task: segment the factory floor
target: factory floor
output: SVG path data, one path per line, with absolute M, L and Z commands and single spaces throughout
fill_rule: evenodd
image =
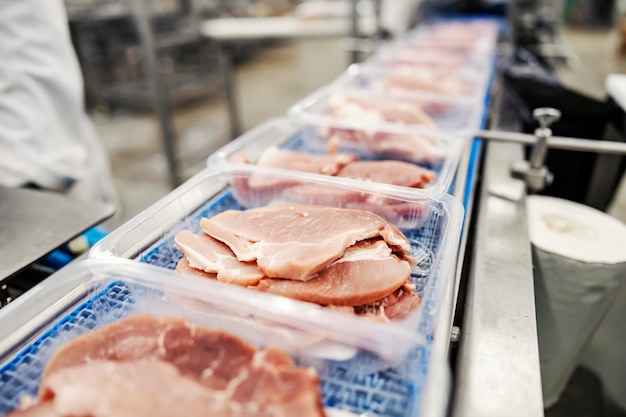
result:
M 241 117 L 244 131 L 272 118 L 284 116 L 288 107 L 316 89 L 330 82 L 345 69 L 349 61 L 349 56 L 338 39 L 304 40 L 279 43 L 263 48 L 255 58 L 237 67 L 235 77 Z M 104 225 L 111 229 L 116 228 L 171 191 L 166 161 L 156 119 L 150 113 L 119 110 L 109 115 L 92 115 L 102 143 L 108 152 L 120 200 L 120 209 L 117 215 Z M 611 360 L 617 360 L 622 370 L 621 380 L 610 382 L 613 387 L 626 387 L 626 367 L 622 353 L 626 344 L 626 291 L 623 290 L 585 354 L 583 362 L 589 366 L 578 370 L 562 402 L 546 413 L 552 417 L 584 415 L 594 417 L 623 415 L 619 408 L 591 409 L 579 400 L 598 387 L 599 373 L 611 367 Z M 205 167 L 206 158 L 228 141 L 228 120 L 223 98 L 217 95 L 175 108 L 175 128 L 182 179 L 186 180 Z M 580 59 L 573 68 L 559 70 L 559 75 L 565 85 L 596 98 L 605 99 L 604 81 L 607 74 L 613 72 L 626 72 L 626 58 L 615 54 L 616 37 L 612 31 L 567 29 L 564 36 Z M 608 212 L 626 223 L 626 181 L 622 180 L 621 184 Z M 608 355 L 604 344 L 614 345 Z M 610 396 L 617 398 L 621 393 L 611 392 Z M 602 378 L 621 378 L 612 376 Z

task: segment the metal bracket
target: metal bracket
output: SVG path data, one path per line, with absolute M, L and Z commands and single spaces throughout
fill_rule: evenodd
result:
M 558 110 L 553 108 L 536 108 L 533 113 L 534 118 L 539 122 L 540 127 L 535 130 L 536 141 L 533 148 L 530 161 L 520 161 L 514 162 L 511 168 L 511 173 L 514 178 L 525 180 L 524 181 L 531 192 L 539 192 L 552 183 L 553 179 L 553 175 L 544 164 L 547 153 L 548 145 L 548 139 L 552 136 L 552 132 L 549 126 L 560 119 L 562 113 Z

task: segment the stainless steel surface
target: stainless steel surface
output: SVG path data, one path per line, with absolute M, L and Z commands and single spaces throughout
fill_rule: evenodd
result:
M 535 310 L 533 276 L 530 245 L 527 230 L 525 200 L 521 181 L 510 178 L 509 169 L 511 162 L 522 158 L 522 146 L 513 144 L 489 143 L 486 156 L 472 263 L 469 273 L 465 314 L 462 330 L 463 334 L 457 359 L 456 390 L 452 416 L 457 417 L 499 417 L 503 415 L 514 417 L 534 417 L 543 415 L 543 408 Z M 505 198 L 497 190 L 519 190 Z
M 91 227 L 105 220 L 114 214 L 115 209 L 112 205 L 100 203 L 80 201 L 50 192 L 8 188 L 0 187 L 0 282 L 12 276 Z
M 168 89 L 167 84 L 162 78 L 156 50 L 156 46 L 152 26 L 152 11 L 150 0 L 131 0 L 133 16 L 136 23 L 143 52 L 143 59 L 152 94 L 152 100 L 153 106 L 158 118 L 161 131 L 161 137 L 169 168 L 170 184 L 173 189 L 181 183 L 181 179 L 175 152 L 175 136 L 173 126 L 173 122 Z
M 626 155 L 626 143 L 610 141 L 581 139 L 569 137 L 552 136 L 547 141 L 548 148 L 606 154 L 617 154 Z M 534 135 L 515 132 L 492 130 L 484 130 L 476 133 L 476 136 L 485 139 L 492 141 L 507 142 L 529 145 L 533 145 L 536 141 L 536 137 Z

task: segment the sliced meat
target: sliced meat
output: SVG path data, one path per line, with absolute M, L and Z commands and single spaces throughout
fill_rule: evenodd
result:
M 409 187 L 416 188 L 423 188 L 434 180 L 436 176 L 434 172 L 406 162 L 388 160 L 386 161 L 361 161 L 352 163 L 341 169 L 338 176 L 343 177 Z
M 213 416 L 231 416 L 227 402 L 194 380 L 185 377 L 172 365 L 161 361 L 149 360 L 122 362 L 96 360 L 85 364 L 59 370 L 49 377 L 42 387 L 42 400 L 54 410 L 54 415 L 71 417 L 76 416 L 107 417 L 141 417 L 204 416 L 209 414 Z
M 163 362 L 184 379 L 188 379 L 209 395 L 208 415 L 245 416 L 285 415 L 323 416 L 317 373 L 312 369 L 297 368 L 285 353 L 275 350 L 259 351 L 237 338 L 221 331 L 201 328 L 177 318 L 161 318 L 137 314 L 86 334 L 70 342 L 57 351 L 46 367 L 41 383 L 40 398 L 43 402 L 59 395 L 53 388 L 66 372 L 98 362 L 120 364 L 126 363 Z M 94 386 L 113 390 L 114 381 L 108 381 L 100 375 L 81 374 L 79 380 L 96 379 Z M 145 370 L 150 382 L 143 384 L 151 384 L 158 377 Z M 134 368 L 131 373 L 142 379 L 145 374 Z M 164 398 L 168 398 L 169 390 L 166 385 L 160 392 Z M 70 416 L 87 415 L 97 417 L 102 414 L 78 413 Z M 195 395 L 196 389 L 185 386 L 184 390 Z M 153 397 L 155 391 L 148 387 L 140 387 L 138 393 L 147 388 Z M 171 404 L 181 407 L 176 399 L 170 399 Z M 130 396 L 135 396 L 133 385 Z M 124 385 L 124 390 L 128 390 L 129 385 Z M 151 414 L 134 414 L 138 416 Z M 172 378 L 180 383 L 180 379 Z
M 175 239 L 175 244 L 181 252 L 186 255 L 189 265 L 194 268 L 210 273 L 217 273 L 216 278 L 220 281 L 242 285 L 255 285 L 259 280 L 265 276 L 257 267 L 255 262 L 243 262 L 239 261 L 227 245 L 203 233 L 195 234 L 188 230 L 184 230 L 176 234 Z
M 178 262 L 176 266 L 175 270 L 179 272 L 198 276 L 204 278 L 213 279 L 217 279 L 217 273 L 210 273 L 191 267 L 187 258 L 184 255 Z
M 433 119 L 423 108 L 420 104 L 415 101 L 407 100 L 401 100 L 396 97 L 392 98 L 383 96 L 369 95 L 351 95 L 343 94 L 331 98 L 331 114 L 336 117 L 341 118 L 346 118 L 352 120 L 371 119 L 373 115 L 377 115 L 376 119 L 388 122 L 421 125 L 432 128 L 437 128 L 437 125 Z
M 183 375 L 171 364 L 153 359 L 124 362 L 114 361 L 95 361 L 56 371 L 46 382 L 42 389 L 42 402 L 36 405 L 12 414 L 13 417 L 26 416 L 55 416 L 72 417 L 79 416 L 102 417 L 142 417 L 201 416 L 230 417 L 303 416 L 318 417 L 324 414 L 319 402 L 319 391 L 309 389 L 311 382 L 318 383 L 314 373 L 294 368 L 293 363 L 279 363 L 267 357 L 266 351 L 259 354 L 245 371 L 232 380 L 227 390 L 219 391 L 209 389 L 196 381 Z
M 42 385 L 46 382 L 47 378 L 58 370 L 96 360 L 121 360 L 125 361 L 149 358 L 155 358 L 172 363 L 183 373 L 205 382 L 212 387 L 225 385 L 231 378 L 238 374 L 240 369 L 253 358 L 255 349 L 237 338 L 223 332 L 197 327 L 179 318 L 156 317 L 148 315 L 133 315 L 85 334 L 64 345 L 56 351 L 45 367 L 42 377 Z
M 319 137 L 326 138 L 331 142 L 338 142 L 341 146 L 360 150 L 384 156 L 399 158 L 407 161 L 434 166 L 440 165 L 449 151 L 446 145 L 435 137 L 430 135 L 400 134 L 356 129 L 320 128 L 315 131 Z
M 339 187 L 336 185 L 329 186 L 317 183 L 295 185 L 287 189 L 282 192 L 282 196 L 291 202 L 296 202 L 299 204 L 309 204 L 330 206 L 337 207 L 343 207 L 349 204 L 357 203 L 365 200 L 368 195 L 362 191 Z
M 333 176 L 345 165 L 357 159 L 354 155 L 346 153 L 324 154 L 318 155 L 280 149 L 276 147 L 269 147 L 261 156 L 255 165 L 265 167 L 292 170 L 303 172 Z M 269 189 L 276 190 L 288 186 L 299 183 L 299 180 L 289 177 L 256 172 L 251 175 L 247 185 L 252 189 L 260 192 Z
M 411 90 L 430 91 L 434 92 L 460 96 L 466 96 L 472 94 L 472 89 L 469 84 L 458 76 L 452 73 L 443 72 L 437 72 L 427 68 L 415 68 L 410 71 L 404 71 L 400 70 L 390 71 L 385 77 L 372 81 L 372 89 L 380 91 Z
M 377 240 L 373 241 L 362 241 L 348 248 L 340 259 L 318 273 L 314 278 L 304 281 L 273 279 L 265 278 L 254 289 L 323 305 L 346 306 L 355 306 L 373 302 L 392 293 L 402 285 L 410 276 L 411 266 L 409 262 L 392 255 L 391 250 L 384 240 Z
M 394 294 L 385 298 L 381 304 L 381 312 L 388 320 L 399 320 L 404 318 L 417 309 L 421 303 L 419 295 L 413 291 L 401 291 L 400 295 Z
M 64 417 L 55 410 L 54 404 L 50 401 L 44 401 L 46 402 L 37 403 L 29 405 L 20 409 L 15 410 L 6 415 L 6 417 Z
M 309 205 L 297 206 L 273 206 L 243 211 L 225 211 L 210 219 L 202 218 L 199 225 L 206 233 L 229 246 L 240 261 L 256 261 L 259 268 L 267 277 L 306 280 L 341 257 L 345 249 L 359 241 L 380 236 L 387 242 L 394 252 L 410 253 L 411 247 L 409 242 L 399 229 L 379 216 L 368 211 Z
M 336 153 L 315 155 L 288 150 L 284 150 L 273 147 L 269 147 L 261 156 L 257 162 L 258 166 L 287 169 L 291 170 L 328 175 L 336 175 L 342 167 L 352 162 L 357 160 L 357 156 L 347 153 Z

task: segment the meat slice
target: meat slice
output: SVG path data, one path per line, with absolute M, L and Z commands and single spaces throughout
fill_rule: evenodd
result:
M 259 351 L 237 338 L 221 331 L 197 327 L 181 319 L 136 315 L 124 319 L 86 334 L 70 342 L 57 351 L 44 370 L 39 397 L 42 402 L 59 398 L 59 389 L 63 389 L 73 371 L 87 368 L 101 362 L 104 369 L 92 369 L 73 378 L 96 387 L 93 396 L 97 397 L 99 386 L 105 398 L 111 392 L 139 399 L 155 395 L 184 410 L 187 415 L 194 415 L 196 402 L 184 403 L 187 399 L 209 401 L 208 405 L 201 401 L 205 410 L 203 415 L 230 416 L 323 416 L 317 373 L 312 369 L 298 368 L 284 352 L 272 349 Z M 94 414 L 80 408 L 59 414 L 71 416 L 116 416 L 128 414 Z M 67 397 L 75 403 L 99 401 L 82 394 L 78 397 Z M 170 397 L 169 381 L 182 388 L 173 388 L 174 398 Z M 135 416 L 149 416 L 131 408 Z M 158 384 L 159 372 L 167 379 Z M 67 392 L 71 396 L 77 392 L 70 387 Z M 116 372 L 122 374 L 118 380 L 113 376 Z M 135 364 L 125 369 L 123 364 Z M 168 366 L 155 365 L 161 362 Z
M 319 128 L 315 131 L 320 138 L 326 138 L 330 142 L 338 142 L 340 146 L 378 154 L 378 155 L 397 158 L 412 162 L 434 166 L 440 165 L 444 158 L 449 153 L 448 146 L 436 137 L 425 134 L 420 135 L 412 134 L 400 134 L 370 130 L 335 128 Z
M 334 176 L 339 172 L 341 168 L 349 163 L 357 160 L 357 156 L 347 153 L 319 154 L 321 155 L 303 153 L 289 150 L 285 150 L 274 147 L 269 147 L 261 156 L 257 161 L 256 165 L 264 167 L 284 169 L 310 173 Z M 248 186 L 254 190 L 274 189 L 299 183 L 298 179 L 255 172 L 250 178 Z
M 242 262 L 238 260 L 228 246 L 221 242 L 203 233 L 195 234 L 188 230 L 184 230 L 176 234 L 175 239 L 175 244 L 181 252 L 185 254 L 191 267 L 210 273 L 217 273 L 216 280 L 243 285 L 255 285 L 259 280 L 265 276 L 257 267 L 254 262 Z
M 433 119 L 424 109 L 422 105 L 415 101 L 398 99 L 397 97 L 391 98 L 383 96 L 369 95 L 350 95 L 344 94 L 335 96 L 330 100 L 331 110 L 331 114 L 336 117 L 353 120 L 369 120 L 370 125 L 373 121 L 379 121 L 420 125 L 431 128 L 437 128 L 437 125 Z
M 415 188 L 423 188 L 434 180 L 436 176 L 434 172 L 406 162 L 388 160 L 386 161 L 361 161 L 352 163 L 346 166 L 339 172 L 338 176 L 350 178 Z
M 10 415 L 14 417 L 25 416 L 53 416 L 130 417 L 213 416 L 217 417 L 278 416 L 324 416 L 319 403 L 319 392 L 308 389 L 311 379 L 308 373 L 294 367 L 292 362 L 279 362 L 270 354 L 259 352 L 249 367 L 230 383 L 228 389 L 223 392 L 209 389 L 193 379 L 185 377 L 171 364 L 156 360 L 143 360 L 123 362 L 98 360 L 72 367 L 59 370 L 49 377 L 42 389 L 42 403 Z
M 319 272 L 314 278 L 304 281 L 273 279 L 268 278 L 261 280 L 256 289 L 262 291 L 285 296 L 322 305 L 347 306 L 355 306 L 372 302 L 392 293 L 402 285 L 410 276 L 411 268 L 409 261 L 394 256 L 385 241 L 381 240 L 362 241 L 346 249 L 342 257 L 327 268 Z
M 225 211 L 210 219 L 206 218 L 201 219 L 200 226 L 206 233 L 229 246 L 240 261 L 250 262 L 256 260 L 259 268 L 267 277 L 306 280 L 341 257 L 345 249 L 359 241 L 381 236 L 395 252 L 410 253 L 411 247 L 407 239 L 397 227 L 375 214 L 368 211 L 309 205 L 297 205 L 295 206 L 273 206 L 243 211 Z
M 197 327 L 179 318 L 156 317 L 148 315 L 133 315 L 85 334 L 64 345 L 56 351 L 45 367 L 42 377 L 42 385 L 46 382 L 47 378 L 58 370 L 96 360 L 110 360 L 125 361 L 149 358 L 155 358 L 172 363 L 183 373 L 202 381 L 204 375 L 209 376 L 207 383 L 212 387 L 225 385 L 254 356 L 255 348 L 226 333 Z
M 445 73 L 437 72 L 427 68 L 415 68 L 410 71 L 397 70 L 391 71 L 384 77 L 372 81 L 372 89 L 379 91 L 409 90 L 418 91 L 428 91 L 460 96 L 469 96 L 473 91 L 469 84 L 458 76 L 452 73 Z
M 54 416 L 129 417 L 218 416 L 230 416 L 227 402 L 194 380 L 185 377 L 172 365 L 161 361 L 149 360 L 122 362 L 96 360 L 85 364 L 59 370 L 49 377 L 42 387 L 42 399 L 54 412 Z M 33 415 L 23 411 L 24 416 Z
M 295 151 L 281 149 L 274 147 L 269 147 L 261 156 L 257 162 L 258 166 L 286 169 L 328 175 L 336 175 L 342 167 L 358 159 L 355 155 L 348 153 L 312 154 L 308 154 Z
M 381 303 L 381 313 L 387 320 L 396 320 L 404 318 L 410 314 L 410 313 L 418 308 L 421 303 L 419 295 L 413 291 L 405 291 L 401 290 L 399 295 L 395 293 L 386 297 Z
M 210 273 L 190 266 L 189 262 L 186 256 L 183 256 L 178 262 L 175 269 L 176 271 L 187 274 L 196 275 L 203 278 L 213 279 L 217 280 L 217 273 Z

